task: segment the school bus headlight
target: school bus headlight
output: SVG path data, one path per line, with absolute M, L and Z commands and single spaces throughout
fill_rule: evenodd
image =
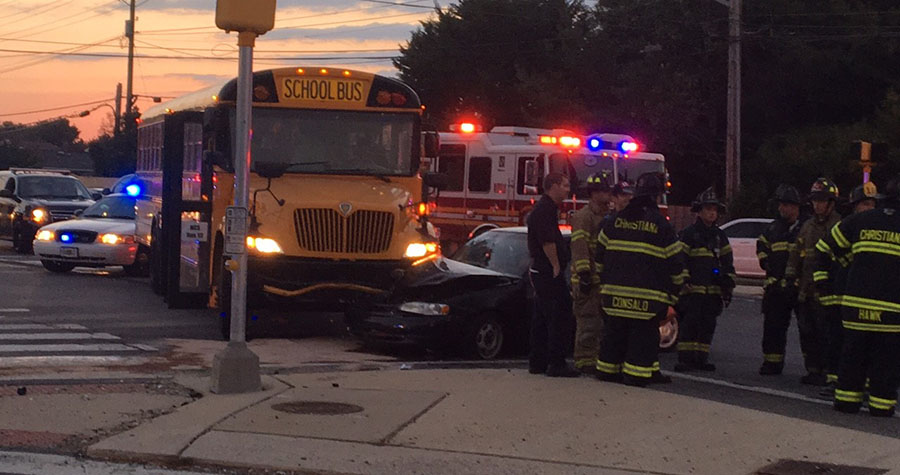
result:
M 273 239 L 248 236 L 247 239 L 247 247 L 251 249 L 263 254 L 283 254 L 283 251 L 280 245 Z
M 100 236 L 99 241 L 104 244 L 108 244 L 113 245 L 117 244 L 134 243 L 134 236 L 127 236 L 119 235 L 111 233 L 107 233 Z
M 39 241 L 53 241 L 55 238 L 55 233 L 50 230 L 40 230 L 36 235 L 35 239 Z
M 30 216 L 32 221 L 39 223 L 44 222 L 48 217 L 48 213 L 44 210 L 39 208 L 31 211 Z
M 405 257 L 410 258 L 421 258 L 438 251 L 438 247 L 437 243 L 430 242 L 426 243 L 413 243 L 409 244 L 405 252 Z

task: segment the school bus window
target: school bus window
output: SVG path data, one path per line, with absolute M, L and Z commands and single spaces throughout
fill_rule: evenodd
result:
M 305 111 L 302 115 L 291 110 L 256 108 L 253 112 L 252 162 L 273 162 L 285 165 L 288 173 L 329 174 L 376 174 L 380 176 L 411 176 L 417 171 L 413 166 L 412 142 L 407 138 L 413 134 L 415 115 L 406 115 L 344 111 Z M 234 128 L 235 114 L 231 110 L 231 124 Z
M 491 181 L 492 161 L 491 157 L 470 157 L 468 184 L 469 191 L 476 192 L 490 192 L 491 188 Z
M 465 146 L 459 145 L 449 145 L 445 146 L 441 146 L 438 161 L 438 171 L 447 175 L 447 186 L 444 191 L 463 191 L 464 185 L 465 161 Z

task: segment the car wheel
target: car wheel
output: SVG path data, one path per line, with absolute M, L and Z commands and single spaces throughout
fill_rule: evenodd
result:
M 504 331 L 504 327 L 496 316 L 492 314 L 486 314 L 474 320 L 466 332 L 464 338 L 464 347 L 466 356 L 475 359 L 489 360 L 496 359 L 502 351 L 505 337 Z
M 134 263 L 128 266 L 124 266 L 124 270 L 127 275 L 134 277 L 145 277 L 148 275 L 149 271 L 150 251 L 144 246 L 139 246 L 138 250 L 136 254 Z
M 13 245 L 15 250 L 20 253 L 25 254 L 31 254 L 33 251 L 33 243 L 27 239 L 20 228 L 16 228 L 13 232 Z
M 74 269 L 75 265 L 71 263 L 54 261 L 48 260 L 40 260 L 44 268 L 51 272 L 58 273 L 66 273 Z

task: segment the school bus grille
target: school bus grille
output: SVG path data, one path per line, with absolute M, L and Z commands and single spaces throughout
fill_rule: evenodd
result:
M 298 242 L 301 249 L 314 252 L 321 252 L 355 254 L 374 254 L 386 252 L 390 247 L 394 221 L 393 213 L 365 210 L 356 211 L 345 217 L 334 209 L 308 208 L 295 210 L 295 220 Z

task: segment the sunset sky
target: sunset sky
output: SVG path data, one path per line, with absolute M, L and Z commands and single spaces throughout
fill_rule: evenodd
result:
M 127 0 L 0 0 L 0 122 L 30 123 L 98 108 L 87 117 L 70 119 L 85 140 L 93 139 L 111 114 L 111 109 L 100 104 L 114 105 L 116 83 L 122 82 L 124 95 L 127 70 L 127 41 L 124 35 L 124 26 L 129 12 Z M 301 65 L 335 65 L 388 75 L 397 74 L 389 58 L 398 54 L 399 45 L 405 43 L 420 22 L 435 15 L 435 0 L 278 0 L 275 29 L 257 40 L 254 69 Z M 134 93 L 143 96 L 175 96 L 202 88 L 212 82 L 237 75 L 236 33 L 226 34 L 215 27 L 215 0 L 137 0 L 134 82 Z M 137 104 L 142 111 L 152 105 L 150 98 L 140 97 Z M 447 7 L 447 0 L 439 0 L 440 6 Z

